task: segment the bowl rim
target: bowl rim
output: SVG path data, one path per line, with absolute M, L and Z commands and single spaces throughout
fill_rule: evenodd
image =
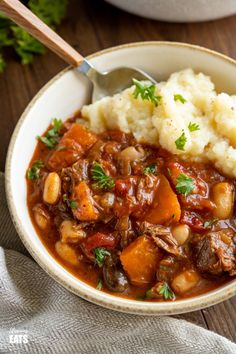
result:
M 14 198 L 11 189 L 12 172 L 11 165 L 15 143 L 17 139 L 18 133 L 30 110 L 45 91 L 69 70 L 73 70 L 73 67 L 68 66 L 47 82 L 37 93 L 28 104 L 18 120 L 10 141 L 7 154 L 5 168 L 5 186 L 7 202 L 12 221 L 21 240 L 26 248 L 34 259 L 47 274 L 69 291 L 86 300 L 109 309 L 132 314 L 147 315 L 168 315 L 184 313 L 199 310 L 211 306 L 228 299 L 236 294 L 236 280 L 233 281 L 219 288 L 204 294 L 194 297 L 172 302 L 149 302 L 132 300 L 115 296 L 99 291 L 88 285 L 89 290 L 86 292 L 80 288 L 80 284 L 76 287 L 67 283 L 60 273 L 60 268 L 63 268 L 71 277 L 75 276 L 63 267 L 50 255 L 54 261 L 52 269 L 41 259 L 41 255 L 32 246 L 30 242 L 27 238 L 26 233 L 18 215 L 14 202 Z M 85 58 L 89 60 L 104 54 L 126 48 L 130 48 L 150 46 L 164 46 L 188 48 L 207 53 L 236 66 L 236 60 L 213 50 L 196 45 L 178 42 L 160 41 L 140 41 L 111 47 L 94 53 Z

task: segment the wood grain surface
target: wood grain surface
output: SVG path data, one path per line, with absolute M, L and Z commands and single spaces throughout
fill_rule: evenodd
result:
M 67 18 L 60 27 L 59 34 L 84 56 L 108 47 L 130 42 L 150 40 L 162 40 L 186 42 L 201 45 L 219 51 L 236 59 L 236 44 L 235 40 L 236 26 L 236 16 L 216 21 L 194 24 L 181 24 L 158 22 L 137 17 L 126 13 L 111 6 L 100 0 L 70 0 Z M 48 51 L 46 55 L 36 58 L 31 66 L 21 66 L 10 51 L 7 56 L 8 60 L 7 70 L 0 76 L 0 170 L 3 171 L 7 149 L 12 132 L 21 114 L 28 103 L 37 92 L 45 83 L 67 65 L 53 53 Z M 236 296 L 230 300 L 204 310 L 182 315 L 176 317 L 182 318 L 214 331 L 236 342 L 236 315 L 235 311 L 236 305 Z

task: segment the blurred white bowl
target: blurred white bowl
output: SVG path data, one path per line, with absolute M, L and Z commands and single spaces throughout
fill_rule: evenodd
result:
M 194 22 L 211 20 L 232 15 L 236 13 L 236 0 L 105 0 L 108 2 L 122 9 L 134 14 L 153 19 L 158 20 L 174 22 Z

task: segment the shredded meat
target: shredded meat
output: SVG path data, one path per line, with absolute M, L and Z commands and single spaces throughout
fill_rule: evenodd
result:
M 167 252 L 172 254 L 176 256 L 178 256 L 182 255 L 181 249 L 179 248 L 176 240 L 173 236 L 168 228 L 161 225 L 153 225 L 146 222 L 142 223 L 141 228 L 142 229 L 144 234 L 152 237 L 157 246 L 163 249 Z
M 71 194 L 73 191 L 75 185 L 82 181 L 86 181 L 88 178 L 88 170 L 89 164 L 88 160 L 84 159 L 80 159 L 70 167 L 64 168 L 62 170 L 61 175 L 63 186 L 63 190 Z
M 234 240 L 234 233 L 228 229 L 224 229 L 216 232 L 211 232 L 205 235 L 200 237 L 196 237 L 193 241 L 195 260 L 196 265 L 198 269 L 201 273 L 206 273 L 216 275 L 220 275 L 225 272 L 228 272 L 230 276 L 236 275 L 236 246 Z
M 152 175 L 148 175 L 144 177 L 140 179 L 140 180 L 137 187 L 136 198 L 138 202 L 139 202 L 141 206 L 150 206 L 153 202 L 154 197 L 157 185 L 159 180 L 156 176 Z

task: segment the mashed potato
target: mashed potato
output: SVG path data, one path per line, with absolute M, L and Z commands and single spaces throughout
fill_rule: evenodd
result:
M 228 175 L 236 178 L 236 96 L 231 96 L 225 93 L 217 94 L 213 83 L 209 77 L 201 73 L 196 74 L 190 68 L 176 73 L 173 73 L 167 81 L 156 84 L 155 95 L 161 96 L 160 103 L 156 106 L 150 101 L 134 97 L 135 85 L 112 97 L 106 97 L 90 105 L 84 106 L 82 110 L 82 116 L 86 121 L 89 128 L 95 132 L 99 133 L 107 129 L 119 129 L 127 133 L 132 133 L 138 141 L 160 146 L 174 154 L 180 155 L 184 159 L 196 161 L 212 161 L 219 170 Z M 176 142 L 182 134 L 185 139 L 183 150 L 179 149 Z M 198 125 L 199 130 L 189 131 L 189 123 Z M 176 99 L 176 95 L 180 95 L 186 102 Z

